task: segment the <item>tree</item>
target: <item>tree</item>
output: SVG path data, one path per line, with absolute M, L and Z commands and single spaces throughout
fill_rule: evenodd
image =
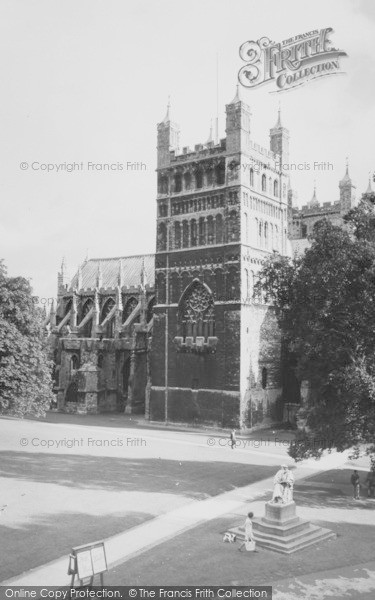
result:
M 25 415 L 42 416 L 53 398 L 51 375 L 52 364 L 47 357 L 48 352 L 46 334 L 43 327 L 43 317 L 41 309 L 37 306 L 32 295 L 32 290 L 28 281 L 21 277 L 11 278 L 7 276 L 6 269 L 2 261 L 0 261 L 0 414 L 7 414 L 21 417 Z
M 258 285 L 264 287 L 276 306 L 285 344 L 289 354 L 295 358 L 298 377 L 309 381 L 311 388 L 310 402 L 306 408 L 307 431 L 297 432 L 296 440 L 290 449 L 290 455 L 298 460 L 311 456 L 319 457 L 325 448 L 342 450 L 354 447 L 358 453 L 360 445 L 365 444 L 375 466 L 375 244 L 375 221 L 373 208 L 362 204 L 348 215 L 346 228 L 336 227 L 326 220 L 320 221 L 315 225 L 311 246 L 302 257 L 293 260 L 275 255 L 264 265 Z

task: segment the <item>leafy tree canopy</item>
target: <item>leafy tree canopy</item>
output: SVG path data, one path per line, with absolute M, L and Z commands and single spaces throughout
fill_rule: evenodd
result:
M 291 446 L 290 455 L 298 460 L 311 456 L 319 457 L 325 448 L 341 450 L 353 448 L 358 454 L 360 445 L 365 445 L 375 467 L 375 245 L 375 215 L 373 206 L 367 202 L 363 202 L 346 216 L 346 228 L 336 227 L 326 220 L 319 221 L 315 226 L 311 246 L 302 257 L 291 259 L 276 254 L 268 260 L 261 273 L 258 286 L 263 287 L 275 304 L 289 356 L 293 356 L 298 379 L 310 381 L 311 391 L 309 403 L 305 410 L 307 421 L 306 431 L 297 433 L 296 442 Z
M 7 414 L 21 417 L 27 414 L 38 416 L 43 415 L 53 396 L 52 392 L 51 371 L 52 364 L 47 357 L 47 340 L 43 325 L 43 315 L 41 310 L 34 301 L 31 287 L 28 281 L 22 277 L 8 278 L 4 262 L 0 260 L 0 414 Z

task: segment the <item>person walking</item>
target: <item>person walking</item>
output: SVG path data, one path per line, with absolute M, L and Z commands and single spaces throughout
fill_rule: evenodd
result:
M 353 498 L 355 499 L 359 499 L 360 497 L 360 478 L 357 470 L 354 470 L 354 471 L 351 477 L 351 483 L 353 487 Z
M 370 471 L 367 476 L 366 481 L 368 496 L 368 498 L 374 498 L 375 496 L 375 473 L 374 471 Z
M 230 441 L 231 449 L 233 450 L 236 446 L 236 433 L 235 429 L 232 429 L 230 435 Z
M 252 521 L 253 516 L 254 516 L 252 512 L 249 512 L 246 518 L 245 523 L 245 539 L 238 549 L 241 553 L 243 547 L 245 546 L 247 551 L 255 551 L 255 541 L 253 536 Z

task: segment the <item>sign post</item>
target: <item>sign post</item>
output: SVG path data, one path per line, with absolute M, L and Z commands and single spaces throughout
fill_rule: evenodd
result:
M 80 546 L 73 548 L 69 558 L 68 575 L 71 575 L 71 587 L 73 587 L 76 576 L 80 582 L 79 586 L 90 585 L 92 587 L 95 575 L 100 575 L 100 585 L 103 585 L 103 574 L 108 570 L 105 547 L 105 543 L 102 541 Z

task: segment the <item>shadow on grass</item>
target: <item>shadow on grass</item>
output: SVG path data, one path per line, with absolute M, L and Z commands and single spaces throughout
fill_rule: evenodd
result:
M 66 554 L 68 567 L 68 556 L 72 548 L 79 545 L 99 540 L 119 533 L 153 518 L 151 514 L 134 512 L 121 514 L 98 516 L 87 515 L 83 513 L 58 514 L 46 517 L 41 516 L 31 523 L 18 528 L 0 526 L 0 581 L 10 578 L 23 572 L 58 558 Z
M 167 493 L 202 499 L 262 480 L 274 474 L 275 468 L 270 466 L 248 465 L 240 463 L 218 462 L 181 461 L 147 458 L 141 460 L 121 458 L 80 455 L 66 455 L 5 451 L 0 453 L 0 477 L 6 477 L 45 483 L 51 483 L 81 489 L 104 489 L 108 491 L 127 491 Z

